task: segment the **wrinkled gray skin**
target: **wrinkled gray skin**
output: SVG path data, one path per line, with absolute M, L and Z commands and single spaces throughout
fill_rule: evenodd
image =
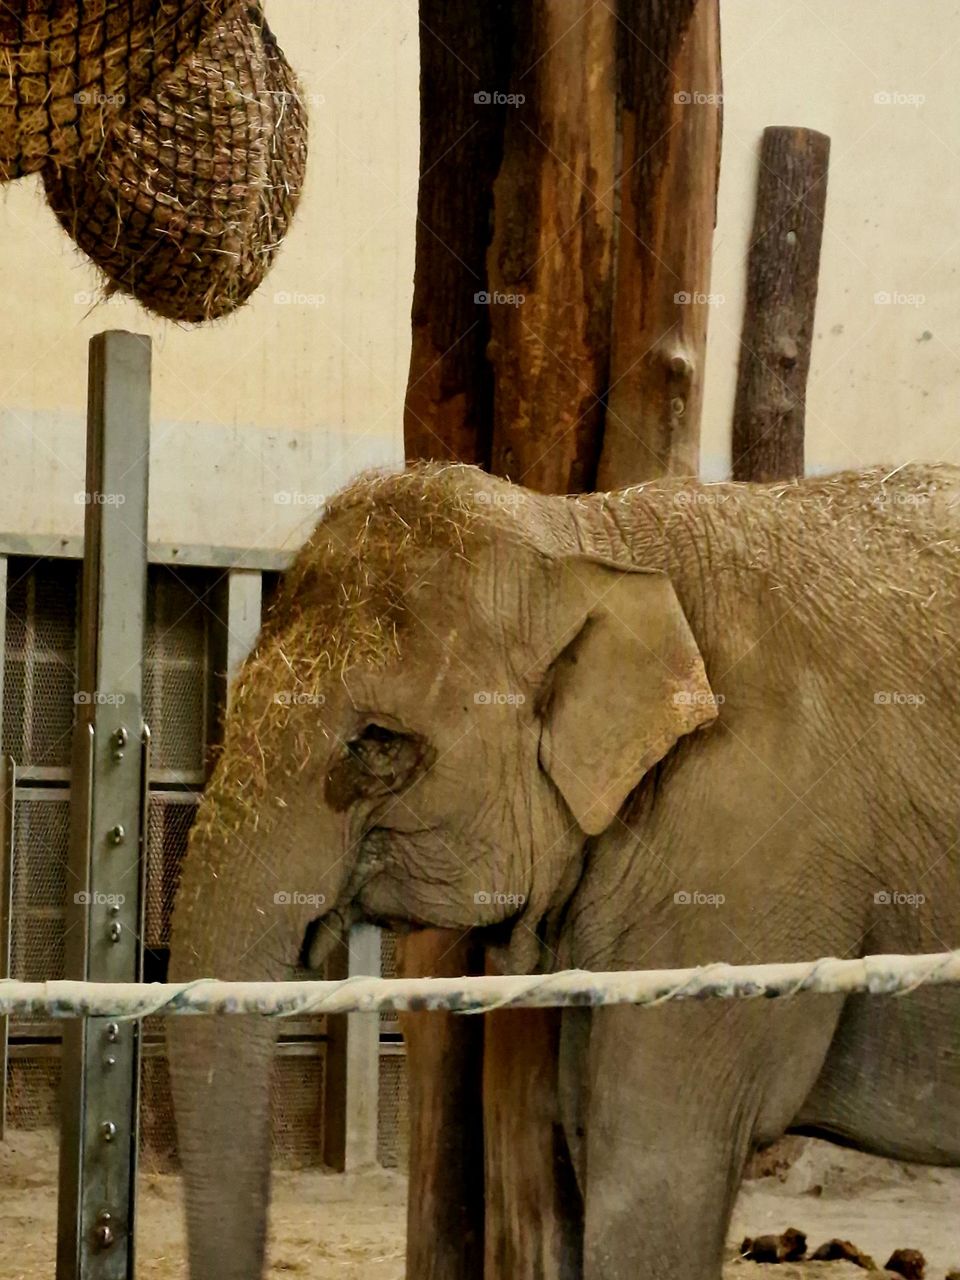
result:
M 320 961 L 326 939 L 350 920 L 453 927 L 496 925 L 511 968 L 641 968 L 940 950 L 960 944 L 957 654 L 960 472 L 943 467 L 848 475 L 792 486 L 662 485 L 576 499 L 537 497 L 469 469 L 429 469 L 363 486 L 330 509 L 305 553 L 336 579 L 356 571 L 358 530 L 379 519 L 380 542 L 362 546 L 368 603 L 387 593 L 383 528 L 406 545 L 396 646 L 379 664 L 343 657 L 314 581 L 286 599 L 242 680 L 237 719 L 262 714 L 280 690 L 266 687 L 262 654 L 307 633 L 314 657 L 336 651 L 336 672 L 319 678 L 325 702 L 295 709 L 265 750 L 266 797 L 247 810 L 224 798 L 252 748 L 234 723 L 188 857 L 174 924 L 173 977 L 282 978 Z M 800 1125 L 900 1159 L 960 1163 L 960 992 L 928 988 L 899 999 L 822 997 L 565 1013 L 560 1069 L 565 1121 L 586 1202 L 585 1280 L 718 1280 L 731 1205 L 750 1149 Z M 268 1191 L 268 1071 L 273 1027 L 229 1018 L 170 1020 L 176 1106 L 186 1176 L 192 1280 L 255 1280 L 261 1273 Z M 418 503 L 470 527 L 462 557 L 443 545 L 445 522 L 411 520 Z M 325 895 L 312 950 L 302 946 L 318 907 L 275 904 L 277 890 Z

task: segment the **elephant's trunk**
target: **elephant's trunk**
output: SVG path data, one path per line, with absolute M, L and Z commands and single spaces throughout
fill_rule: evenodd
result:
M 258 1280 L 263 1269 L 270 1176 L 270 1087 L 277 1022 L 253 1016 L 173 1017 L 167 1027 L 173 1095 L 186 1196 L 188 1246 L 191 1280 Z M 177 981 L 206 976 L 232 980 L 276 980 L 293 976 L 308 923 L 333 905 L 344 880 L 341 851 L 326 859 L 317 858 L 317 828 L 308 846 L 303 823 L 289 820 L 289 809 L 237 817 L 235 805 L 217 794 L 216 784 L 205 796 L 187 856 L 173 920 L 170 978 Z

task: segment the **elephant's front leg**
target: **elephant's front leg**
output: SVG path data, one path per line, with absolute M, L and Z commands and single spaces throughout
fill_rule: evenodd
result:
M 714 1002 L 641 1010 L 626 1007 L 594 1011 L 588 1054 L 586 1120 L 584 1280 L 720 1280 L 726 1232 L 745 1161 L 755 1136 L 769 1137 L 785 1128 L 819 1070 L 830 1031 L 810 1029 L 790 1064 L 788 1043 L 797 1041 L 793 1016 L 779 1026 L 787 1039 L 778 1043 L 769 1002 L 751 1008 Z

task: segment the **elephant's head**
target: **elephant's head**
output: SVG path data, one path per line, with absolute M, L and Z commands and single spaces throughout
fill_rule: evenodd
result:
M 429 468 L 361 482 L 333 503 L 298 559 L 236 687 L 222 753 L 194 828 L 175 913 L 171 975 L 277 979 L 317 965 L 328 943 L 353 919 L 398 926 L 493 927 L 515 966 L 532 967 L 538 956 L 538 928 L 573 890 L 584 844 L 609 826 L 641 777 L 680 737 L 715 715 L 699 652 L 667 576 L 585 553 L 574 512 L 565 500 L 539 498 L 468 468 Z M 248 1280 L 260 1274 L 268 1180 L 271 1024 L 234 1016 L 219 1020 L 172 1019 L 169 1029 L 180 1142 L 187 1182 L 193 1280 Z

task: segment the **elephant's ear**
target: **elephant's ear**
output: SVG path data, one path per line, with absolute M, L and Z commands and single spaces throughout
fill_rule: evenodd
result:
M 562 625 L 560 648 L 545 675 L 541 703 L 540 762 L 562 794 L 579 826 L 588 835 L 597 835 L 607 827 L 644 774 L 668 752 L 680 737 L 715 719 L 717 710 L 698 647 L 668 576 L 662 573 L 629 570 L 583 556 L 560 561 L 553 585 L 554 619 Z

